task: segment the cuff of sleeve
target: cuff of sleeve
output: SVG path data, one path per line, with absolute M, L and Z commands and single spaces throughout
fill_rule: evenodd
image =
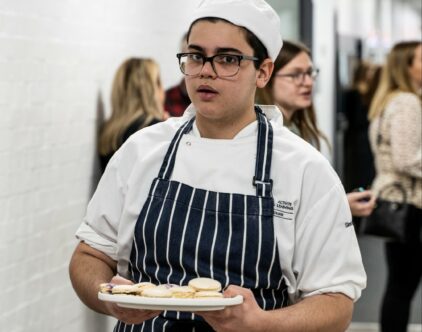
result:
M 112 258 L 112 259 L 117 261 L 117 245 L 113 242 L 104 238 L 99 235 L 95 231 L 91 226 L 84 222 L 80 226 L 77 231 L 75 235 L 77 239 L 102 252 Z
M 339 286 L 335 287 L 331 287 L 322 289 L 318 289 L 317 291 L 311 292 L 303 295 L 303 297 L 309 297 L 311 296 L 324 294 L 331 293 L 341 293 L 345 295 L 351 299 L 355 302 L 360 298 L 362 291 L 365 287 L 364 282 L 363 284 L 358 286 L 346 285 Z

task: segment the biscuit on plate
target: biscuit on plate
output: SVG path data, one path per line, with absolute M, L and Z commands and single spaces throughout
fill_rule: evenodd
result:
M 199 291 L 195 293 L 194 298 L 223 298 L 223 294 L 221 292 L 215 291 Z
M 138 288 L 144 289 L 149 288 L 156 287 L 156 285 L 150 282 L 139 282 L 141 283 L 137 283 L 132 286 L 134 286 Z
M 221 284 L 219 281 L 209 278 L 203 278 L 199 277 L 201 278 L 195 278 L 190 280 L 188 284 L 189 286 L 193 288 L 197 291 L 220 291 L 221 289 Z
M 171 284 L 161 284 L 155 287 L 158 287 L 160 289 L 170 289 L 179 285 Z
M 112 289 L 112 294 L 123 294 L 130 295 L 128 294 L 136 295 L 137 293 L 137 288 L 132 285 L 115 285 Z
M 157 286 L 152 283 L 148 282 L 142 282 L 140 283 L 134 284 L 133 286 L 134 288 L 135 286 L 137 295 L 142 295 L 142 294 L 145 289 L 157 287 Z
M 170 289 L 170 290 L 172 293 L 172 297 L 175 298 L 193 298 L 196 290 L 189 286 L 177 286 Z
M 101 283 L 99 286 L 99 291 L 102 293 L 107 293 L 111 294 L 112 293 L 112 289 L 114 285 L 115 284 L 107 283 Z
M 169 289 L 161 288 L 157 286 L 158 287 L 149 288 L 145 289 L 142 293 L 142 296 L 148 297 L 159 298 L 170 298 L 172 295 L 171 291 Z

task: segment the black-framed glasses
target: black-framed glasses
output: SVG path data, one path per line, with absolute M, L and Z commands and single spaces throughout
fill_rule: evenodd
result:
M 313 81 L 316 79 L 319 73 L 319 69 L 315 68 L 310 68 L 310 69 L 304 72 L 299 72 L 284 74 L 277 74 L 274 76 L 279 77 L 284 77 L 288 78 L 294 83 L 298 85 L 302 84 L 304 81 L 306 76 L 310 77 Z
M 177 57 L 179 61 L 179 66 L 182 73 L 187 76 L 194 76 L 199 75 L 202 69 L 206 62 L 210 62 L 212 67 L 214 71 L 218 77 L 228 77 L 235 76 L 239 72 L 241 60 L 245 60 L 256 61 L 259 59 L 252 56 L 233 54 L 217 54 L 213 56 L 207 57 L 203 54 L 193 52 L 195 53 L 178 53 Z

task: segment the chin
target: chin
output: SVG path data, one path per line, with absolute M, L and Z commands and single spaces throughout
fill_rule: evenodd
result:
M 308 108 L 312 106 L 312 101 L 310 98 L 309 100 L 305 100 L 302 102 L 301 102 L 299 106 L 301 107 L 299 108 L 305 109 L 303 108 Z
M 195 106 L 197 115 L 198 115 L 203 118 L 211 119 L 215 119 L 219 117 L 218 115 L 218 111 L 215 109 L 217 108 L 210 105 L 197 105 L 199 106 Z
M 205 116 L 205 114 L 207 114 L 211 116 L 212 114 L 216 114 L 218 111 L 222 109 L 222 107 L 215 102 L 205 102 L 201 100 L 192 100 L 193 103 L 197 112 Z

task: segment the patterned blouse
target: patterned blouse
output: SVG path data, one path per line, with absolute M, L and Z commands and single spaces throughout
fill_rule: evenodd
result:
M 376 195 L 388 200 L 400 202 L 404 200 L 398 190 L 392 190 L 386 188 L 394 182 L 400 182 L 405 189 L 407 196 L 407 201 L 419 208 L 422 208 L 422 148 L 421 139 L 422 113 L 421 102 L 419 98 L 416 94 L 403 92 L 399 92 L 393 96 L 387 105 L 381 117 L 377 117 L 371 122 L 369 130 L 369 136 L 372 150 L 374 155 L 376 171 L 376 175 L 372 187 Z M 380 191 L 385 188 L 381 195 Z

